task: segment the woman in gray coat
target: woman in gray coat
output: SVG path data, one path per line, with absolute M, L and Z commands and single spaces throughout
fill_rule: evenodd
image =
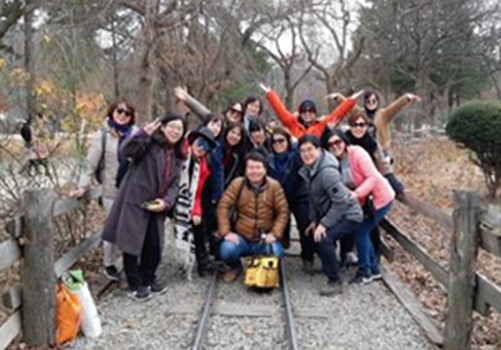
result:
M 167 214 L 172 210 L 177 196 L 181 166 L 184 157 L 183 148 L 183 140 L 186 130 L 184 119 L 179 115 L 169 112 L 162 119 L 158 119 L 139 130 L 126 141 L 121 148 L 122 155 L 130 160 L 131 164 L 121 183 L 119 193 L 115 201 L 105 225 L 103 233 L 103 239 L 114 244 L 123 252 L 124 268 L 130 290 L 128 295 L 137 300 L 145 300 L 151 297 L 151 293 L 161 293 L 166 289 L 157 283 L 155 273 L 160 262 L 163 243 L 164 222 Z

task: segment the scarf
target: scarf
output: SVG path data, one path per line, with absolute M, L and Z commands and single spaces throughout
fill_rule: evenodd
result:
M 274 167 L 278 175 L 279 179 L 283 180 L 283 177 L 294 155 L 294 153 L 290 151 L 286 151 L 282 153 L 274 153 L 273 161 L 274 165 Z
M 346 134 L 348 137 L 352 145 L 357 145 L 363 148 L 373 157 L 378 147 L 377 143 L 374 137 L 372 137 L 367 131 L 366 133 L 362 138 L 358 138 L 354 137 L 350 130 Z
M 108 127 L 114 131 L 119 137 L 119 143 L 122 143 L 121 142 L 129 137 L 133 129 L 132 125 L 131 124 L 125 125 L 120 125 L 114 122 L 113 118 L 108 118 L 107 123 Z
M 194 160 L 188 151 L 188 157 L 183 163 L 179 186 L 179 190 L 174 212 L 174 228 L 176 248 L 176 257 L 187 273 L 188 280 L 191 280 L 191 275 L 195 260 L 195 251 L 194 234 L 192 224 L 192 211 L 194 206 L 196 194 L 200 177 L 200 163 Z M 190 175 L 190 168 L 193 168 Z

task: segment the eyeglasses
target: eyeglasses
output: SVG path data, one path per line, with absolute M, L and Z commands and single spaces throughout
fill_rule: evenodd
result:
M 212 148 L 210 144 L 203 138 L 198 138 L 197 142 L 197 146 L 200 148 L 202 148 L 205 152 L 210 153 L 212 150 Z
M 349 125 L 353 128 L 363 128 L 367 126 L 369 124 L 362 122 L 360 123 L 354 123 Z
M 366 103 L 371 104 L 376 104 L 378 102 L 376 98 L 370 98 L 366 100 Z
M 133 113 L 131 111 L 121 108 L 117 108 L 116 111 L 119 114 L 124 114 L 126 116 L 131 117 Z
M 272 143 L 275 144 L 283 144 L 287 141 L 286 140 L 285 138 L 275 138 L 277 139 L 273 139 Z
M 330 142 L 328 142 L 328 148 L 330 149 L 334 147 L 340 146 L 341 145 L 343 141 L 340 139 L 335 140 Z

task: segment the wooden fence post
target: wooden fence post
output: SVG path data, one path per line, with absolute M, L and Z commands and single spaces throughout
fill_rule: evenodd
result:
M 23 231 L 24 251 L 22 269 L 22 298 L 23 302 L 22 311 L 22 326 L 23 340 L 30 346 L 47 346 L 55 343 L 55 316 L 56 300 L 55 296 L 56 278 L 54 270 L 54 250 L 52 226 L 53 217 L 53 208 L 56 197 L 54 191 L 47 189 L 25 190 L 23 204 L 25 212 L 25 223 Z
M 478 233 L 481 210 L 480 205 L 480 196 L 476 193 L 460 191 L 453 194 L 456 208 L 454 214 L 454 230 L 451 245 L 451 255 L 446 320 L 444 334 L 444 350 L 470 350 L 471 336 L 473 325 L 473 313 L 475 286 L 475 262 L 478 249 Z

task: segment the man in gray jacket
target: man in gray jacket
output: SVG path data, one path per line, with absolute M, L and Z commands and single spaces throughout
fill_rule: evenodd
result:
M 306 135 L 300 139 L 298 147 L 304 165 L 299 172 L 309 185 L 310 210 L 309 214 L 310 224 L 307 232 L 313 235 L 322 264 L 322 268 L 328 279 L 327 285 L 321 289 L 320 294 L 325 296 L 337 294 L 342 292 L 342 282 L 338 273 L 338 265 L 335 248 L 336 240 L 353 233 L 355 228 L 363 219 L 363 212 L 358 201 L 345 186 L 342 182 L 339 170 L 339 164 L 335 157 L 321 148 L 319 139 L 311 135 Z

